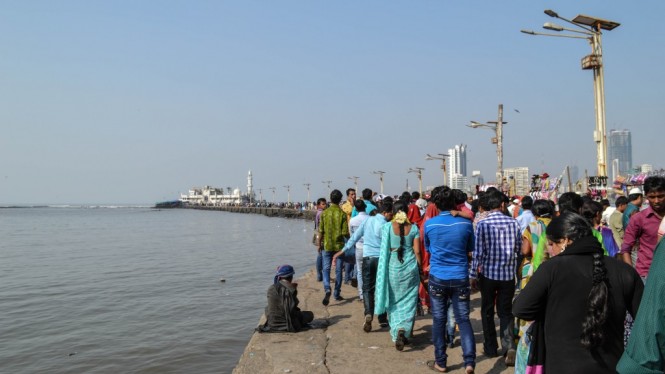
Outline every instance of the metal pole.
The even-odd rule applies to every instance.
[[[503,104],[499,104],[498,111],[498,121],[496,126],[497,146],[497,157],[498,161],[497,170],[497,180],[499,186],[503,187],[503,134],[502,130],[503,124]]]
[[[595,27],[596,31],[591,39],[592,49],[592,54],[596,56],[599,60],[598,64],[593,68],[594,88],[596,116],[596,131],[594,135],[594,139],[597,145],[597,176],[607,176],[606,159],[607,152],[606,139],[605,109],[604,86],[604,80],[602,56],[601,35],[599,27]]]
[[[444,185],[445,186],[447,186],[448,185],[447,180],[446,160],[445,156],[442,160],[443,177]]]
[[[420,170],[418,171],[419,187],[419,194],[422,195],[422,170]]]

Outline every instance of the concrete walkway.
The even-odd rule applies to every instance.
[[[297,333],[254,333],[233,373],[239,374],[286,373],[330,373],[334,374],[361,373],[425,373],[432,372],[426,365],[426,361],[434,359],[434,352],[431,340],[431,316],[417,317],[414,329],[414,335],[402,352],[396,350],[390,336],[388,328],[380,328],[375,317],[370,334],[363,331],[363,304],[359,301],[356,288],[343,285],[341,295],[347,299],[339,302],[332,299],[327,308],[320,303],[324,295],[322,284],[316,281],[313,269],[298,280],[300,309],[313,311],[315,318],[312,329]],[[507,369],[502,358],[487,358],[482,353],[482,329],[480,319],[480,294],[472,295],[471,308],[471,319],[477,345],[476,373],[514,373],[513,367]],[[461,347],[457,335],[455,347],[448,350],[448,373],[464,372]]]

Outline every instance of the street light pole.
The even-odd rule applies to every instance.
[[[441,168],[443,171],[443,182],[444,186],[447,185],[447,179],[446,162],[446,158],[450,156],[449,155],[441,153],[439,153],[438,156],[433,156],[429,154],[427,154],[426,160],[441,160],[442,162]]]
[[[273,206],[275,203],[275,195],[276,187],[271,187],[267,189],[272,190],[273,196]]]
[[[503,121],[503,104],[499,104],[498,109],[498,121],[488,121],[487,124],[483,124],[473,121],[467,126],[473,128],[487,128],[495,132],[495,136],[492,140],[492,143],[497,145],[497,168],[496,177],[497,185],[501,188],[503,188],[503,125],[509,123]]]
[[[311,183],[304,183],[303,186],[305,186],[307,191],[307,202],[308,204],[311,200],[310,199],[310,187]]]
[[[425,169],[421,167],[416,167],[414,168],[409,168],[408,171],[410,173],[416,173],[419,181],[419,192],[422,196],[422,171]]]
[[[612,30],[620,25],[620,23],[583,15],[576,16],[573,20],[569,20],[548,9],[543,12],[552,18],[557,18],[575,26],[585,31],[566,28],[547,22],[543,27],[548,30],[557,31],[561,31],[565,30],[586,35],[582,36],[567,34],[538,33],[531,30],[521,30],[521,32],[531,35],[537,35],[584,39],[588,40],[591,46],[592,53],[581,60],[582,70],[593,70],[596,126],[595,125],[594,140],[596,144],[597,160],[597,176],[607,176],[607,154],[605,108],[604,85],[604,72],[602,58],[602,42],[601,38],[602,34],[601,29],[606,30]]]
[[[322,183],[327,184],[328,190],[328,195],[330,195],[331,191],[331,186],[330,186],[332,182],[332,180],[328,180],[326,181],[322,181]]]
[[[379,175],[380,183],[380,193],[383,194],[383,180],[384,182],[383,175],[386,173],[383,171],[375,171],[371,172],[374,174],[378,174]]]
[[[282,186],[287,189],[287,203],[290,204],[290,185],[284,185],[286,186]]]

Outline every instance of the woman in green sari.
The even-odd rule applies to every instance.
[[[418,287],[421,280],[419,242],[419,231],[417,226],[409,222],[406,215],[408,207],[398,200],[393,209],[394,216],[392,221],[385,224],[382,229],[381,249],[378,266],[377,274],[375,300],[375,314],[380,314],[388,312],[391,337],[397,350],[401,351],[411,336],[415,320],[418,297]]]

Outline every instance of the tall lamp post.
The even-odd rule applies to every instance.
[[[269,188],[268,189],[268,190],[272,190],[273,198],[273,204],[275,204],[275,195],[276,187],[271,187]]]
[[[438,156],[433,156],[429,154],[426,155],[426,160],[441,160],[442,162],[441,168],[443,171],[443,182],[444,186],[447,185],[447,179],[446,162],[446,158],[449,157],[447,154],[439,153]]]
[[[348,179],[354,180],[354,184],[356,192],[357,194],[358,192],[358,181],[359,177],[355,176],[350,176],[352,177],[348,177]]]
[[[384,171],[373,171],[372,174],[377,174],[379,175],[380,183],[380,193],[383,194],[384,177],[383,179],[383,177],[385,173]]]
[[[286,186],[282,186],[287,189],[287,203],[290,204],[290,187],[292,186],[288,185],[284,185]]]
[[[607,164],[606,160],[607,154],[605,114],[604,79],[602,56],[602,43],[601,38],[602,34],[601,29],[610,31],[619,26],[620,23],[583,15],[577,15],[572,21],[560,16],[552,10],[545,10],[544,13],[550,17],[557,18],[577,27],[582,30],[565,28],[556,24],[548,22],[544,24],[543,28],[553,31],[567,31],[586,35],[582,36],[569,34],[562,34],[540,33],[529,30],[520,30],[524,34],[571,38],[588,40],[591,46],[592,53],[581,59],[581,65],[583,70],[593,70],[596,124],[594,134],[594,140],[597,147],[597,176],[607,176]]]
[[[307,191],[307,202],[308,204],[311,200],[310,199],[310,189],[311,183],[304,183],[303,186],[305,186]]]
[[[425,169],[421,167],[415,167],[413,168],[409,168],[408,171],[410,173],[416,173],[419,181],[419,192],[422,196],[422,171]]]
[[[328,195],[330,195],[331,191],[331,186],[332,180],[328,180],[326,181],[322,181],[322,183],[327,185],[328,189]]]
[[[503,121],[503,104],[499,104],[498,109],[498,121],[488,121],[487,124],[482,124],[475,121],[471,121],[468,127],[475,128],[487,128],[495,132],[495,136],[491,140],[492,144],[497,144],[497,167],[496,178],[498,186],[503,187],[503,125],[509,123]]]

